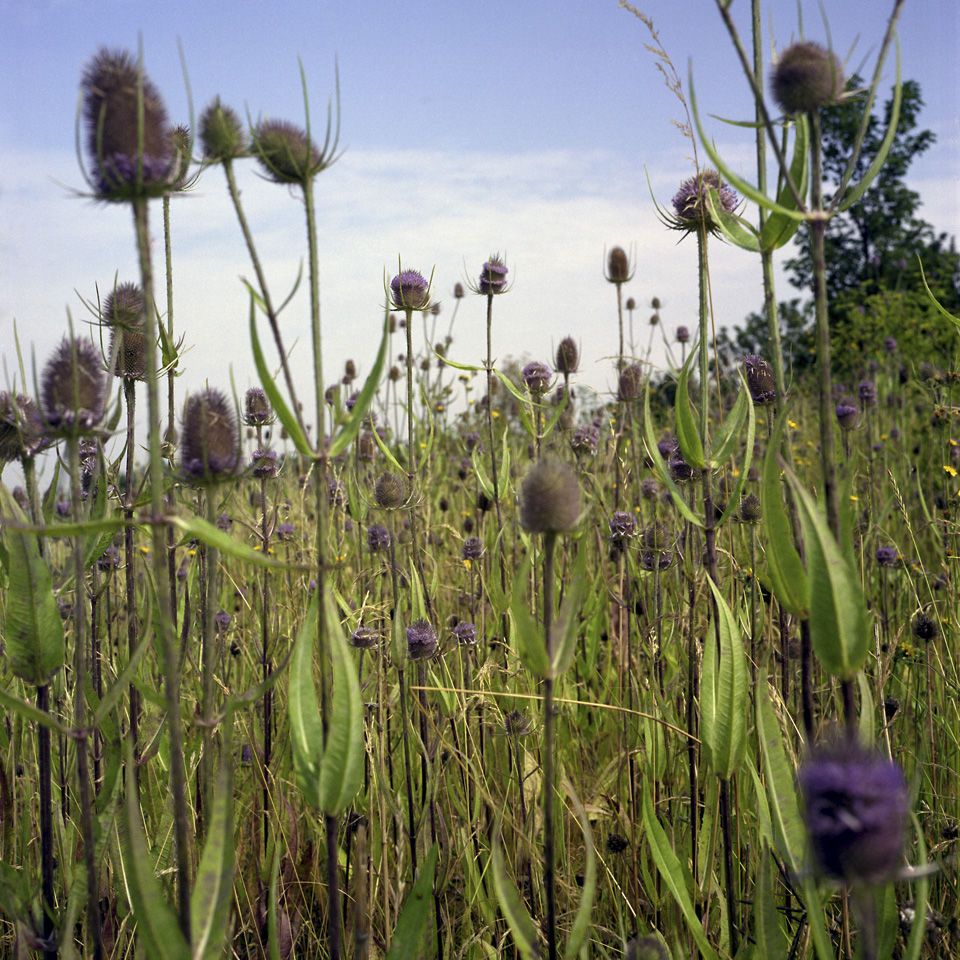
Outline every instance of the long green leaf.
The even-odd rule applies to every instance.
[[[267,366],[256,329],[256,302],[251,292],[249,326],[253,355],[259,378],[273,408],[299,453],[306,457],[313,457],[313,452],[299,422],[289,408]]]
[[[696,351],[692,349],[690,355],[680,371],[675,398],[675,409],[677,438],[683,458],[691,465],[701,470],[707,466],[702,440],[700,436],[695,412],[689,394],[689,380],[691,365],[696,356]]]
[[[768,849],[764,849],[761,855],[759,875],[754,897],[754,934],[757,945],[756,957],[761,958],[772,958],[787,957],[789,950],[789,945],[784,931],[780,925],[774,897],[773,882],[772,854]]]
[[[37,538],[8,526],[3,530],[3,538],[8,557],[8,577],[5,600],[4,635],[6,653],[13,673],[24,681],[37,686],[44,685],[64,663],[65,651],[63,625],[53,592],[51,572],[40,553]],[[0,483],[0,515],[18,524],[26,524],[26,517],[5,486]]]
[[[270,557],[231,536],[206,520],[196,516],[185,516],[177,514],[168,517],[169,522],[192,538],[200,540],[223,553],[252,564],[273,569],[296,569],[298,565],[288,564]]]
[[[731,779],[741,763],[746,742],[747,676],[746,658],[740,629],[733,614],[713,580],[707,577],[714,598],[720,641],[719,655],[712,634],[708,633],[705,643],[702,695],[702,737],[708,748],[713,772],[723,779]]]
[[[742,386],[740,397],[746,397],[747,432],[746,441],[744,445],[744,458],[738,475],[726,507],[717,524],[718,528],[729,521],[738,511],[742,493],[748,480],[753,457],[756,427],[756,420],[754,407],[741,371],[740,377]]]
[[[121,859],[127,891],[135,920],[138,939],[145,948],[150,960],[189,960],[190,950],[179,928],[176,917],[154,873],[153,859],[148,850],[142,823],[132,753],[128,743],[126,770],[126,811],[124,835],[120,847]]]
[[[782,605],[793,614],[803,617],[807,614],[809,602],[809,588],[803,563],[793,540],[793,533],[783,501],[783,486],[780,479],[779,454],[782,444],[782,433],[786,415],[785,411],[779,417],[769,438],[764,463],[761,485],[761,501],[766,537],[765,549],[768,569],[774,594]]]
[[[960,317],[954,315],[947,310],[942,305],[933,293],[928,284],[925,274],[922,261],[918,254],[918,260],[920,268],[923,285],[929,299],[939,313],[956,326],[960,332]]]
[[[317,625],[318,594],[314,593],[295,643],[288,684],[288,708],[295,775],[298,786],[313,809],[320,810],[319,785],[319,769],[323,746],[323,731],[313,674],[313,648]]]
[[[428,917],[438,852],[437,845],[433,843],[399,914],[386,960],[420,960],[424,955],[420,948]]]
[[[38,708],[1,688],[0,689],[0,707],[19,714],[28,721],[39,724],[66,736],[71,733],[71,728],[60,722],[50,714],[42,711]]]
[[[338,433],[330,447],[329,456],[335,457],[345,450],[357,435],[378,387],[387,356],[390,333],[388,320],[385,320],[382,337],[374,365],[367,377],[363,387],[346,423]]]
[[[787,470],[787,477],[799,508],[804,533],[810,598],[810,626],[812,646],[824,668],[838,678],[852,680],[865,661],[868,651],[869,631],[865,599],[853,565],[844,553],[828,527],[825,516],[794,474]]]
[[[585,859],[581,897],[574,919],[565,949],[565,960],[576,960],[591,927],[592,912],[597,886],[597,860],[593,837],[586,811],[570,785],[565,783],[567,793],[580,824],[584,837]]]
[[[735,451],[741,432],[748,416],[748,408],[750,404],[749,391],[741,390],[733,407],[729,412],[718,430],[711,448],[711,462],[715,468],[723,466]]]
[[[551,632],[554,634],[552,672],[553,677],[560,677],[568,670],[576,654],[581,608],[591,582],[587,574],[586,549],[582,546],[574,563],[570,582],[556,622]]]
[[[790,168],[791,177],[801,197],[806,195],[808,183],[808,135],[809,127],[805,116],[801,115],[796,118],[794,125],[794,148]],[[769,251],[781,248],[793,237],[799,226],[799,221],[775,212],[767,216],[760,234],[760,245],[762,250]],[[796,209],[796,202],[792,191],[784,179],[777,199],[779,204],[788,209]]]
[[[712,219],[726,239],[736,246],[749,252],[759,252],[760,248],[759,237],[756,228],[739,216],[726,210],[720,201],[719,194],[716,188],[710,187],[706,193],[706,200],[708,209]]]
[[[513,626],[511,633],[519,658],[525,667],[537,678],[544,679],[550,675],[551,670],[542,629],[537,621],[528,609],[526,597],[526,580],[529,573],[529,559],[523,562],[514,578],[510,606],[510,615]]]
[[[508,876],[499,839],[494,839],[491,857],[491,865],[494,889],[501,909],[507,921],[516,946],[524,960],[532,960],[539,955],[536,927],[526,908],[512,879]]]
[[[222,762],[216,783],[207,837],[191,898],[191,928],[193,960],[212,960],[222,957],[227,940],[229,915],[232,899],[235,862],[232,804],[232,768],[229,756],[229,740],[225,737]]]
[[[643,789],[643,823],[653,859],[671,895],[681,911],[692,936],[700,950],[704,960],[718,960],[717,954],[709,942],[700,920],[695,911],[689,890],[692,880],[686,875],[665,831],[658,821],[653,805],[651,793],[648,789]]]
[[[341,814],[354,799],[363,781],[364,757],[364,735],[363,706],[357,674],[329,586],[324,595],[324,621],[328,643],[333,663],[333,687],[330,722],[327,739],[319,771],[319,798],[321,809],[330,816]]]

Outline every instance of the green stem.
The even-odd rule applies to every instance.
[[[555,723],[553,703],[553,677],[549,674],[544,680],[544,746],[543,767],[544,775],[543,798],[544,860],[544,876],[547,904],[547,936],[549,960],[556,960],[557,954],[554,827],[555,737]],[[544,534],[543,619],[548,663],[552,663],[553,647],[551,635],[552,621],[555,533],[551,531]]]

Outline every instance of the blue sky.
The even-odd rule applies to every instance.
[[[628,293],[644,306],[638,315],[645,347],[647,303],[657,294],[668,330],[694,321],[696,306],[695,250],[659,226],[645,175],[662,203],[690,171],[691,149],[673,123],[682,110],[657,73],[644,26],[613,0],[525,0],[373,2],[142,2],[138,0],[0,0],[5,39],[0,78],[5,95],[0,124],[0,350],[12,372],[12,320],[42,362],[66,326],[66,309],[80,317],[78,296],[136,276],[128,212],[72,198],[64,185],[81,187],[73,143],[78,82],[84,64],[100,45],[132,47],[143,37],[146,65],[176,121],[189,116],[176,43],[182,42],[197,112],[215,95],[254,116],[303,117],[296,57],[303,58],[317,123],[333,87],[335,59],[341,75],[344,157],[318,181],[324,333],[329,377],[351,355],[363,369],[373,355],[385,272],[397,262],[436,272],[436,292],[449,312],[453,283],[475,274],[487,253],[505,251],[517,283],[498,306],[495,352],[549,359],[558,340],[569,333],[583,342],[585,380],[600,391],[609,386],[609,357],[617,343],[612,290],[602,279],[604,249],[619,243],[635,252],[637,273]],[[190,348],[184,384],[227,383],[231,366],[241,388],[253,382],[240,275],[250,272],[219,170],[206,170],[192,195],[173,205],[177,317]],[[940,140],[911,170],[914,185],[929,202],[923,213],[940,229],[960,233],[960,5],[954,0],[908,0],[901,23],[904,76],[920,81],[927,106],[920,119]],[[703,112],[744,118],[750,109],[746,86],[712,0],[641,0],[684,78],[692,61]],[[292,281],[303,253],[302,209],[288,190],[262,182],[247,163],[240,180],[275,293]],[[890,1],[826,0],[834,48],[855,68],[878,48]],[[714,244],[713,262],[716,321],[733,324],[760,304],[760,271],[754,257]],[[461,307],[452,356],[470,362],[481,356],[482,303],[473,297]],[[781,47],[799,35],[794,0],[765,3],[767,41]],[[733,165],[752,176],[752,142],[745,131],[714,123],[710,130]],[[305,301],[299,297],[286,315],[295,368],[305,380],[309,366]],[[803,4],[807,38],[826,37],[816,3]],[[744,30],[749,0],[733,0]]]

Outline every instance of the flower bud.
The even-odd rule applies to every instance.
[[[203,147],[204,157],[208,162],[215,163],[233,160],[243,156],[247,152],[246,133],[235,111],[231,108],[222,104],[218,96],[204,111],[200,118],[200,139]]]
[[[146,376],[146,343],[144,331],[143,301],[142,292],[137,284],[128,282],[117,286],[107,297],[104,303],[103,320],[110,328],[110,356],[113,362],[113,373],[117,377],[143,381]]]
[[[393,278],[390,285],[391,289],[393,307],[397,309],[425,309],[429,304],[429,286],[428,282],[421,273],[415,270],[404,270]]]
[[[497,255],[492,255],[482,266],[478,287],[480,293],[486,295],[494,295],[502,293],[506,290],[508,269],[502,259]]]
[[[750,354],[744,357],[743,361],[746,374],[747,385],[754,404],[759,405],[766,405],[774,402],[777,398],[776,384],[772,368],[766,360],[759,356]]]
[[[843,92],[844,86],[843,68],[837,57],[830,51],[815,43],[809,42],[797,42],[783,51],[771,74],[771,85],[773,97],[784,113],[791,115],[812,112],[835,102]]]
[[[96,347],[89,340],[65,337],[45,367],[41,379],[41,392],[44,417],[49,430],[52,434],[77,436],[94,431],[104,417],[107,387],[101,356]]]
[[[618,377],[617,400],[624,403],[636,401],[640,397],[643,386],[643,367],[638,363],[633,363],[623,368],[619,373]]]
[[[546,364],[539,361],[532,361],[524,366],[521,372],[521,376],[528,391],[535,399],[540,397],[549,389],[552,372]]]
[[[376,480],[374,495],[377,505],[383,509],[391,510],[400,508],[406,501],[407,497],[406,482],[396,473],[384,473]]]
[[[409,659],[415,660],[431,658],[437,653],[439,645],[435,630],[428,621],[422,619],[416,621],[406,628],[406,633]]]
[[[524,530],[535,533],[554,533],[572,530],[576,526],[580,512],[580,489],[576,474],[570,466],[558,460],[546,459],[535,465],[527,474],[522,484],[520,496],[520,520]]]
[[[842,401],[836,405],[835,413],[838,423],[842,430],[850,430],[856,427],[859,419],[859,410],[854,404]]]
[[[45,446],[43,419],[35,403],[30,397],[20,394],[14,396],[4,391],[0,393],[0,465],[19,459],[28,459],[37,455]]]
[[[690,332],[688,327],[684,325],[677,326],[676,335],[677,342],[681,344],[685,344],[689,342],[690,338]]]
[[[607,262],[607,266],[606,279],[611,283],[618,285],[628,282],[631,277],[630,263],[627,255],[622,247],[616,246],[609,251]]]
[[[273,418],[273,411],[264,391],[258,387],[249,388],[245,394],[243,422],[246,426],[262,426],[271,422]]]
[[[579,352],[577,343],[569,336],[562,339],[556,350],[555,363],[556,370],[560,373],[568,375],[577,372],[579,361]]]
[[[199,485],[218,482],[235,474],[239,465],[239,436],[233,408],[223,393],[215,389],[207,388],[199,393],[189,396],[184,406],[180,442],[181,473],[186,481]]]
[[[302,184],[313,177],[324,169],[325,161],[315,142],[309,140],[304,130],[287,121],[262,121],[253,133],[253,149],[256,157],[268,178],[277,183],[290,184]]]

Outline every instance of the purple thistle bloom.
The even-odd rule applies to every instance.
[[[684,325],[679,325],[676,330],[676,338],[678,343],[685,344],[690,341],[690,332],[688,327]]]
[[[35,457],[47,444],[43,435],[44,425],[42,415],[31,397],[20,394],[13,396],[5,391],[0,394],[0,465],[18,459],[27,459]]]
[[[798,778],[804,801],[804,812],[813,855],[819,870],[829,877],[847,882],[880,883],[890,879],[902,862],[905,829],[909,813],[908,789],[903,773],[896,763],[851,741],[815,750],[801,767]]]
[[[69,518],[71,511],[71,503],[69,499],[61,499],[56,502],[56,515],[62,519]]]
[[[287,542],[293,539],[297,530],[291,522],[281,522],[276,528],[276,537],[282,542]]]
[[[506,289],[508,269],[502,259],[497,255],[492,255],[482,266],[478,287],[480,293],[486,295],[495,295],[503,293]]]
[[[656,500],[660,493],[660,488],[658,482],[653,477],[646,477],[641,483],[641,494],[644,499],[649,500]]]
[[[669,459],[672,455],[678,451],[679,445],[677,438],[671,434],[667,434],[659,440],[657,445],[658,450],[662,457]]]
[[[475,561],[480,559],[483,554],[483,541],[478,537],[472,536],[465,539],[462,548],[462,557],[464,560]]]
[[[886,568],[893,568],[898,566],[900,561],[899,554],[895,546],[884,545],[877,548],[876,553],[876,560],[879,566]]]
[[[216,629],[221,633],[226,631],[229,627],[232,621],[232,618],[230,614],[223,610],[219,610],[214,618]]]
[[[684,483],[694,478],[695,472],[694,468],[689,464],[685,460],[678,450],[673,453],[668,462],[668,465],[671,477],[676,483]]]
[[[597,453],[599,442],[599,430],[594,424],[587,424],[577,428],[570,442],[571,448],[576,455],[580,456],[585,454],[594,455]]]
[[[231,517],[226,513],[222,513],[217,516],[216,523],[217,528],[223,532],[229,532],[232,527],[233,521]]]
[[[645,550],[641,554],[641,566],[648,571],[669,569],[673,562],[673,555],[672,551]]]
[[[263,389],[256,386],[247,390],[245,395],[244,412],[244,423],[248,426],[261,426],[271,422],[273,415],[271,407]]]
[[[438,640],[435,630],[428,621],[422,619],[416,621],[406,628],[409,658],[415,660],[424,659],[433,657],[438,651]]]
[[[634,535],[636,531],[636,520],[632,513],[624,511],[615,511],[609,520],[610,539],[614,541],[623,541]]]
[[[531,395],[538,397],[546,393],[549,388],[553,373],[549,366],[539,361],[532,361],[524,366],[521,372],[524,383]]]
[[[863,379],[858,386],[858,396],[861,402],[865,406],[871,406],[877,404],[877,389],[874,381],[869,379]]]
[[[273,449],[257,449],[254,453],[252,459],[252,472],[255,478],[271,479],[277,476],[277,468],[278,454]]]
[[[378,642],[380,638],[380,632],[374,628],[366,626],[359,626],[351,635],[350,642],[353,647],[359,649],[368,649],[374,647]]]
[[[460,645],[474,645],[477,641],[477,631],[474,623],[461,621],[453,627],[452,632]]]
[[[887,353],[892,354],[896,352],[898,348],[898,343],[895,337],[889,336],[884,339],[884,347]]]
[[[119,567],[120,559],[119,549],[115,544],[111,544],[97,560],[97,566],[100,571],[107,572],[117,569]]]
[[[839,426],[844,430],[850,430],[857,426],[859,418],[859,409],[855,405],[845,401],[842,401],[836,405],[835,412]]]
[[[393,278],[391,282],[392,304],[396,309],[422,309],[428,306],[428,282],[421,273],[415,270],[404,270]]]
[[[77,435],[92,432],[104,417],[106,402],[107,384],[101,356],[96,347],[87,339],[64,337],[45,367],[41,379],[42,406],[47,426],[52,433],[62,435]]]
[[[373,524],[367,528],[367,545],[370,552],[380,552],[388,549],[390,545],[390,535],[386,526],[379,524]]]
[[[717,191],[721,208],[728,213],[733,213],[740,202],[737,193],[722,181],[716,170],[708,169],[683,181],[672,200],[675,216],[682,229],[694,229],[701,223],[705,223],[709,229],[715,225],[707,203],[708,192],[712,189]]]

